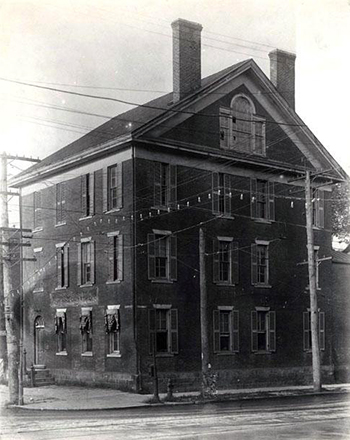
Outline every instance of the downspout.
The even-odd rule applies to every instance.
[[[136,223],[136,188],[135,155],[135,145],[132,141],[132,165],[133,183],[133,187],[132,192],[133,202],[132,237],[132,250],[133,268],[132,272],[133,276],[133,310],[134,336],[136,355],[136,392],[140,392],[142,389],[140,365],[139,347],[138,340],[138,330],[137,323],[138,317],[137,300],[136,277],[136,262],[137,258],[136,245],[137,242],[136,237],[136,230],[137,232]]]

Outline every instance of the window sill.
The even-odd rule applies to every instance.
[[[152,283],[157,284],[173,284],[174,281],[173,280],[163,279],[155,279],[151,280]]]
[[[82,284],[78,287],[84,288],[85,287],[91,287],[95,284],[91,283],[85,283],[87,284]]]
[[[91,352],[85,352],[80,355],[83,357],[92,357],[93,355],[93,353]]]
[[[107,358],[121,358],[121,354],[118,352],[113,352],[115,353],[111,353],[107,354]]]
[[[231,356],[237,354],[237,352],[227,351],[223,352],[225,351],[221,352],[214,353],[217,355],[220,356]]]
[[[63,290],[67,290],[68,287],[67,286],[63,286],[61,287],[57,287],[56,286],[55,291]]]
[[[227,214],[213,213],[215,216],[222,219],[235,220],[235,217],[233,216],[231,216]]]
[[[271,220],[260,218],[255,218],[253,219],[255,223],[268,224],[272,224],[273,222]]]
[[[63,351],[62,352],[58,352],[57,351],[56,356],[67,356],[68,355],[67,351]]]
[[[273,351],[266,350],[262,350],[260,351],[254,352],[255,355],[270,355],[274,353]]]
[[[233,287],[237,285],[233,283],[232,283],[216,282],[214,284],[220,287]]]
[[[39,293],[44,292],[44,288],[39,288],[41,289],[35,289],[34,288],[33,293]]]
[[[55,228],[58,227],[63,226],[67,224],[67,223],[65,220],[64,222],[60,222],[54,225],[56,226],[54,226]]]
[[[83,221],[89,219],[90,219],[94,216],[90,215],[88,216],[86,216],[79,218],[79,221]]]
[[[104,212],[104,214],[110,214],[116,212],[118,212],[122,209],[120,208],[112,208],[114,209],[110,209]]]
[[[115,280],[111,281],[107,281],[106,284],[106,285],[110,285],[119,284],[121,283],[121,280]]]
[[[272,286],[268,284],[254,284],[252,285],[256,288],[272,288]]]
[[[33,229],[32,233],[35,233],[43,231],[43,227],[38,227],[34,229]]]
[[[172,353],[157,353],[156,356],[156,358],[169,358],[174,357],[174,354]]]

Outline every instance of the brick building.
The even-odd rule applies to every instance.
[[[331,254],[330,182],[343,180],[345,173],[296,114],[294,108],[294,55],[280,50],[270,52],[271,80],[251,58],[201,80],[201,25],[184,20],[173,22],[173,92],[116,117],[17,176],[12,184],[22,190],[24,228],[33,228],[32,250],[24,250],[37,261],[25,263],[24,287],[25,297],[25,343],[28,363],[45,364],[59,382],[106,384],[140,391],[150,388],[149,372],[155,348],[161,387],[170,376],[178,388],[193,388],[199,384],[201,364],[199,261],[199,229],[203,228],[205,240],[205,270],[208,298],[207,311],[211,366],[219,375],[219,386],[241,386],[308,382],[311,377],[311,359],[305,216],[305,205],[302,176],[306,169],[326,172],[314,180],[314,211],[315,257],[320,259]],[[331,261],[325,260],[317,266],[321,357],[324,380],[333,381],[331,286],[329,274]]]

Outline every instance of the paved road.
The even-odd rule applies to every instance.
[[[335,439],[350,439],[350,403],[348,395],[332,395],[328,396],[310,396],[212,404],[169,407],[157,407],[131,410],[80,412],[64,412],[4,411],[1,415],[0,439],[4,440],[89,439],[108,440],[112,439],[135,440],[185,439],[222,440],[231,439],[248,440],[254,439],[265,440],[289,440],[310,439],[314,440]]]

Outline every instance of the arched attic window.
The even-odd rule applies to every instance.
[[[230,108],[220,107],[220,147],[225,149],[234,150],[251,154],[265,155],[265,119],[255,114],[255,107],[250,98],[243,94],[239,94],[232,99]]]

